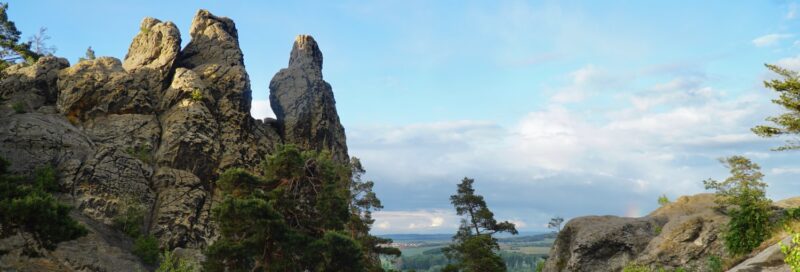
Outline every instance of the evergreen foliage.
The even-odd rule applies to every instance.
[[[717,201],[721,208],[726,209],[731,218],[723,235],[726,247],[731,254],[746,254],[760,245],[768,236],[770,232],[770,200],[766,198],[765,191],[767,184],[762,181],[763,175],[760,171],[760,167],[743,156],[733,156],[719,160],[730,170],[731,176],[723,181],[709,179],[704,181],[706,189],[712,189],[716,191]]]
[[[759,125],[751,129],[757,135],[764,137],[791,136],[796,137],[800,135],[800,79],[797,72],[793,71],[774,65],[767,64],[766,67],[777,74],[782,78],[765,81],[765,86],[773,90],[779,94],[778,98],[771,101],[788,111],[778,116],[768,117],[766,120],[774,124],[774,126]],[[787,140],[786,145],[776,148],[776,150],[793,150],[800,149],[800,140],[796,139]]]
[[[31,49],[31,42],[19,42],[21,33],[16,27],[15,23],[9,20],[8,13],[9,4],[5,3],[0,3],[0,70],[2,70],[13,64],[21,62],[26,62],[31,63],[36,61],[41,56],[32,50]]]
[[[159,260],[159,243],[157,239],[152,235],[139,235],[134,242],[133,254],[139,257],[144,263],[152,265],[157,263]]]
[[[443,271],[458,271],[477,272],[506,271],[506,266],[501,257],[494,252],[500,249],[497,241],[492,235],[499,232],[507,232],[515,235],[518,233],[513,223],[507,221],[497,222],[494,218],[494,214],[489,210],[483,196],[475,194],[473,187],[474,179],[464,178],[458,186],[457,194],[450,197],[451,202],[454,206],[458,215],[463,216],[459,230],[453,238],[454,243],[443,250],[445,254],[456,263],[447,266]]]
[[[55,170],[50,167],[37,168],[31,177],[11,175],[8,170],[10,163],[0,157],[0,239],[9,237],[13,235],[20,235],[25,243],[24,255],[37,256],[42,254],[42,250],[54,250],[58,243],[78,238],[86,234],[87,230],[68,215],[71,207],[58,202],[50,193],[59,190]]]
[[[205,270],[213,271],[381,271],[378,255],[388,250],[377,245],[391,240],[379,239],[368,234],[372,220],[369,216],[371,209],[380,208],[380,203],[371,191],[371,183],[361,182],[360,177],[363,171],[358,160],[354,159],[354,165],[335,163],[328,152],[301,151],[291,144],[279,147],[263,164],[263,176],[258,176],[241,169],[229,169],[222,174],[216,184],[223,194],[223,200],[212,209],[213,218],[220,226],[220,238],[207,249]],[[352,192],[350,188],[361,188]],[[352,169],[361,169],[357,173]]]

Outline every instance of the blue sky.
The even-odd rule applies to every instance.
[[[272,116],[267,100],[269,79],[286,64],[295,34],[313,34],[325,56],[324,77],[334,88],[339,114],[346,129],[351,154],[361,158],[386,208],[377,215],[375,233],[428,233],[453,231],[458,222],[447,199],[463,176],[475,177],[478,192],[484,195],[499,219],[517,221],[521,230],[541,230],[551,216],[572,217],[591,214],[641,216],[655,208],[657,195],[666,194],[671,198],[703,192],[701,180],[711,177],[722,179],[727,172],[715,159],[744,153],[763,166],[771,197],[778,199],[798,194],[798,152],[779,153],[768,151],[782,141],[757,138],[748,129],[780,111],[769,102],[773,95],[764,89],[762,81],[771,77],[762,64],[773,63],[800,69],[798,3],[789,1],[494,1],[10,1],[10,16],[27,37],[46,26],[59,55],[73,62],[91,45],[98,55],[123,58],[143,16],[176,22],[187,44],[191,18],[199,7],[235,20],[253,89],[254,117]]]

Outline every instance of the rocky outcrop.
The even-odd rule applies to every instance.
[[[296,39],[292,49],[288,67],[280,71],[275,75],[270,83],[270,103],[280,125],[283,138],[289,143],[293,143],[304,148],[319,150],[329,150],[335,159],[341,161],[348,161],[348,156],[344,129],[340,122],[335,106],[335,101],[331,86],[322,77],[322,67],[323,61],[322,54],[315,40],[311,36],[301,35]]]
[[[144,267],[128,253],[130,241],[109,228],[114,218],[131,203],[144,206],[150,213],[146,216],[147,232],[157,237],[164,249],[184,248],[185,254],[193,256],[215,239],[216,231],[209,214],[216,198],[213,182],[220,173],[229,168],[238,167],[258,171],[261,162],[278,144],[294,143],[306,148],[332,151],[338,161],[348,161],[344,130],[339,122],[331,86],[321,78],[322,54],[311,36],[299,36],[291,53],[289,68],[281,70],[271,84],[271,96],[279,112],[277,120],[255,120],[250,115],[252,95],[235,24],[232,20],[200,9],[193,20],[190,32],[191,40],[182,50],[179,30],[173,23],[145,17],[123,61],[110,57],[81,61],[71,66],[63,59],[46,56],[33,65],[16,65],[4,70],[0,79],[0,154],[12,162],[11,170],[18,173],[29,172],[39,166],[52,165],[60,171],[59,180],[66,194],[60,197],[76,207],[76,217],[90,226],[90,236],[63,244],[50,256],[43,258],[2,257],[0,270],[30,267],[34,270],[130,271]],[[0,245],[12,245],[1,249],[15,252],[13,240],[2,240]]]
[[[626,264],[631,263],[667,269],[694,267],[705,267],[709,256],[723,256],[724,252],[720,238],[720,232],[729,219],[717,210],[713,194],[700,194],[693,196],[684,196],[644,217],[638,218],[626,218],[611,216],[596,217],[598,216],[581,217],[570,220],[559,234],[552,248],[545,266],[545,271],[620,271]]]

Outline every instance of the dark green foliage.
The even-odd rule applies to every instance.
[[[720,272],[724,271],[722,261],[720,257],[718,256],[713,255],[708,257],[707,264],[707,271],[710,272]]]
[[[726,209],[731,218],[723,235],[726,247],[731,254],[745,254],[757,247],[768,237],[771,228],[769,218],[771,214],[770,209],[770,200],[766,198],[765,193],[766,183],[762,182],[763,175],[760,171],[760,167],[743,156],[733,156],[720,160],[729,169],[732,176],[721,182],[711,179],[704,181],[706,189],[716,189],[717,201],[721,208]]]
[[[473,187],[474,180],[465,177],[458,186],[457,194],[450,197],[458,215],[463,216],[459,230],[453,238],[455,242],[444,250],[448,258],[457,261],[446,269],[458,268],[463,271],[487,272],[496,271],[505,271],[506,267],[504,262],[495,252],[499,247],[496,239],[491,236],[498,232],[508,232],[512,234],[517,234],[514,224],[507,221],[498,223],[494,218],[494,214],[489,210],[485,201],[482,196],[475,194]]]
[[[16,27],[14,22],[9,20],[8,13],[8,9],[9,7],[7,3],[0,3],[0,70],[2,70],[13,64],[24,61],[30,63],[34,62],[41,56],[31,50],[31,42],[21,42],[19,41],[21,33]]]
[[[140,235],[134,242],[133,254],[139,257],[144,263],[152,265],[157,263],[159,259],[159,247],[158,240],[154,236],[150,235]]]
[[[21,114],[26,112],[25,108],[25,104],[22,102],[17,102],[12,104],[12,108],[16,114]]]
[[[22,236],[26,243],[25,254],[33,256],[41,254],[40,248],[46,250],[53,250],[60,242],[74,239],[82,236],[87,233],[86,229],[68,215],[72,207],[59,203],[50,193],[58,189],[55,171],[52,167],[44,167],[36,169],[32,177],[15,176],[8,173],[9,162],[0,157],[0,238],[5,238],[16,234]]]
[[[222,201],[212,208],[213,219],[219,224],[220,238],[206,250],[205,270],[212,271],[357,271],[380,269],[380,263],[367,254],[375,252],[376,241],[383,241],[368,234],[371,219],[360,216],[365,210],[355,210],[359,198],[352,195],[351,188],[355,182],[351,177],[351,167],[334,162],[328,152],[314,152],[302,151],[292,145],[285,145],[278,148],[274,155],[269,156],[263,165],[264,176],[257,176],[241,169],[229,169],[222,174],[216,184],[222,193]],[[371,195],[371,184],[367,193]],[[370,207],[375,206],[375,202],[371,202]]]
[[[775,126],[757,126],[752,129],[753,132],[762,137],[770,137],[800,135],[800,79],[797,72],[782,68],[778,66],[767,64],[765,67],[783,77],[780,79],[776,79],[764,82],[766,87],[775,91],[779,94],[779,98],[772,101],[784,108],[787,112],[780,115],[767,118],[766,120],[773,123]],[[789,140],[785,145],[777,148],[776,150],[791,150],[800,149],[800,143],[796,140]]]

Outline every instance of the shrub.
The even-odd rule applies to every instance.
[[[13,104],[12,105],[12,109],[13,109],[15,113],[21,114],[26,112],[25,108],[25,104],[22,102],[17,102]]]
[[[670,201],[667,196],[662,194],[658,199],[658,203],[660,206],[664,206],[670,203]]]
[[[24,245],[23,255],[36,256],[42,255],[39,249],[50,250],[55,249],[58,243],[78,238],[86,234],[87,230],[68,215],[72,207],[60,203],[49,193],[58,189],[55,171],[50,167],[44,167],[36,170],[33,177],[17,176],[8,173],[8,162],[0,157],[0,239],[18,234],[23,237]]]
[[[197,102],[202,101],[203,97],[203,94],[201,90],[197,88],[195,88],[191,93],[190,97],[192,101],[196,101]]]
[[[629,263],[623,268],[622,272],[651,272],[650,268],[646,266],[637,264],[635,263]]]
[[[720,272],[724,271],[722,261],[719,256],[715,256],[713,255],[708,257],[707,266],[709,272]]]
[[[748,253],[760,245],[769,235],[771,228],[769,219],[771,214],[770,209],[770,200],[766,198],[765,191],[767,184],[762,181],[763,175],[760,171],[760,167],[743,156],[733,156],[719,160],[730,170],[731,176],[723,181],[719,181],[711,179],[704,181],[706,188],[716,190],[716,200],[721,209],[727,209],[730,220],[723,235],[726,247],[731,254],[739,255]]]
[[[791,244],[787,245],[780,243],[781,251],[785,256],[784,261],[788,266],[790,266],[792,271],[800,271],[800,233],[792,233],[792,239]]]
[[[142,26],[141,28],[140,26],[140,31],[145,34],[148,34],[150,31],[150,29],[146,27]]]
[[[200,271],[190,263],[178,257],[173,255],[171,251],[165,250],[161,257],[161,262],[155,272],[189,272]]]
[[[159,249],[158,240],[154,236],[150,235],[139,236],[136,240],[135,239],[133,253],[141,259],[144,263],[152,265],[158,263],[159,253]]]
[[[542,272],[544,268],[545,264],[545,261],[543,260],[539,260],[536,265],[535,270],[537,272]]]

